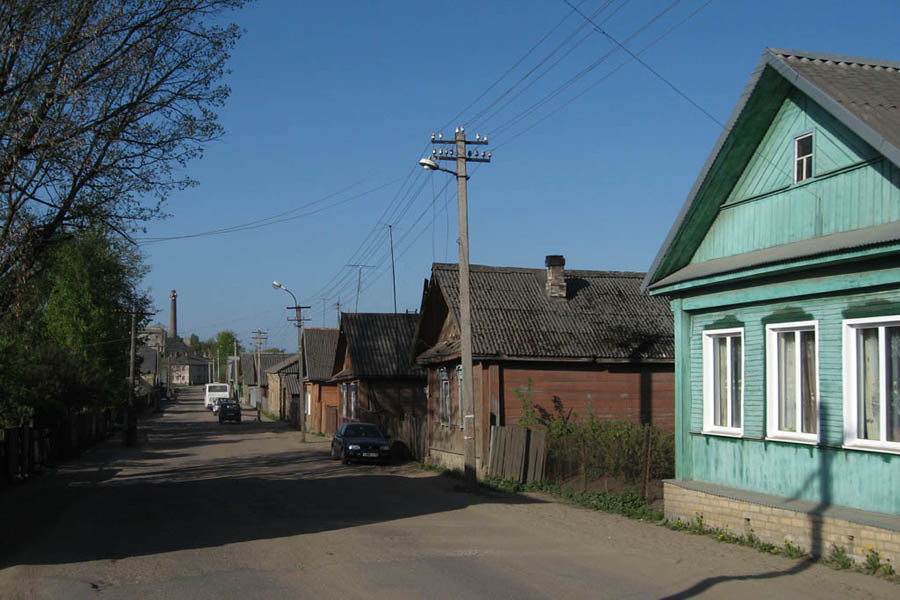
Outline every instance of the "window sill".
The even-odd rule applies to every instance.
[[[702,430],[700,434],[707,435],[724,437],[737,438],[743,438],[743,430]]]
[[[767,435],[765,439],[767,441],[781,442],[788,443],[808,445],[815,446],[819,444],[818,435],[814,438],[808,437],[798,437],[782,434],[777,434],[773,435]]]
[[[900,455],[900,443],[888,445],[881,445],[861,443],[857,441],[858,442],[845,443],[842,447],[842,449],[849,450],[853,450],[876,453],[887,454],[895,454]]]

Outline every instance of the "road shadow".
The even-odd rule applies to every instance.
[[[84,461],[34,486],[0,497],[0,531],[4,532],[0,553],[0,569],[16,565],[62,564],[123,558],[314,533],[463,509],[471,505],[491,503],[521,504],[541,501],[514,495],[456,492],[453,481],[401,466],[347,465],[329,459],[326,448],[300,447],[279,452],[165,464],[164,460],[179,455],[175,449],[229,441],[223,429],[206,427],[203,422],[163,424],[158,418],[146,448],[106,449],[92,461]],[[254,435],[248,428],[226,428],[237,436]]]

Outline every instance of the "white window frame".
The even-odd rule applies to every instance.
[[[457,422],[458,427],[460,430],[464,430],[463,415],[463,382],[462,365],[457,365],[456,370],[458,387],[457,400],[457,411],[456,413],[458,417]]]
[[[357,421],[358,417],[359,410],[358,397],[358,386],[356,382],[349,384],[350,403],[351,413],[351,421]]]
[[[800,183],[812,179],[814,175],[814,171],[815,141],[814,132],[808,132],[794,137],[794,144],[793,153],[794,157],[793,170],[793,175],[794,183]],[[801,140],[808,137],[811,139],[811,150],[809,155],[798,156],[798,145]],[[797,177],[797,166],[800,161],[803,161],[803,171],[804,175],[801,179]],[[809,164],[809,176],[805,176],[807,161]]]
[[[886,362],[884,358],[884,335],[883,328],[891,326],[900,326],[900,314],[890,316],[847,319],[843,321],[843,376],[844,448],[900,454],[900,442],[885,441],[887,424],[887,402],[884,385],[880,385],[880,440],[859,439],[858,434],[858,377],[856,333],[858,329],[879,328],[879,382],[886,381]]]
[[[438,418],[440,426],[449,426],[450,412],[450,389],[448,368],[441,366],[438,370],[438,382],[439,386],[438,393]]]
[[[744,371],[745,367],[745,353],[744,328],[730,328],[726,329],[706,330],[702,332],[703,409],[703,433],[736,437],[742,437],[745,412],[744,405],[745,395],[744,391],[745,385]],[[721,426],[715,424],[714,393],[714,365],[713,342],[719,338],[729,338],[727,346],[729,359],[731,355],[731,343],[730,338],[739,337],[741,341],[741,355],[740,359],[741,371],[741,427]],[[726,364],[729,396],[726,403],[728,412],[727,422],[732,424],[732,370],[731,359]]]
[[[820,384],[818,320],[797,322],[775,323],[766,326],[766,374],[767,440],[780,441],[809,444],[818,444],[821,430],[820,413],[820,405],[821,391]],[[816,433],[810,433],[785,431],[778,429],[779,403],[779,379],[777,341],[778,334],[790,332],[796,333],[801,331],[813,331],[815,338],[815,395]],[[800,353],[802,349],[798,339],[796,346],[797,357],[795,361],[797,397],[797,427],[801,430],[803,421],[801,391],[801,366]]]
[[[311,412],[311,392],[308,388],[305,391],[305,414],[310,416]]]

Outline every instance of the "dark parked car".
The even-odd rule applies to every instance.
[[[386,463],[391,460],[391,443],[376,425],[363,423],[347,423],[340,426],[332,441],[331,452],[331,457],[348,463],[352,460],[380,461]]]
[[[218,403],[218,416],[220,424],[230,420],[236,421],[237,423],[241,423],[241,407],[237,402],[231,401]]]

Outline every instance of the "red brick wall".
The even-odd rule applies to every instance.
[[[530,398],[534,405],[555,414],[559,405],[563,414],[584,417],[592,414],[596,418],[610,420],[623,420],[637,423],[646,422],[669,429],[674,425],[674,374],[670,365],[587,365],[576,367],[541,364],[537,366],[503,368],[502,424],[515,425],[523,414],[522,398],[531,382]]]

